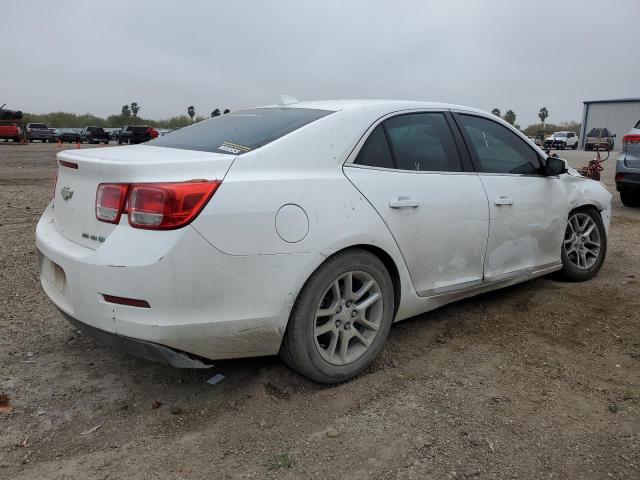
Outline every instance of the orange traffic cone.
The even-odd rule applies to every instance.
[[[62,145],[62,143],[60,139],[58,139],[57,144],[58,147],[61,147]]]
[[[80,142],[79,139],[76,143],[76,149],[80,149]]]

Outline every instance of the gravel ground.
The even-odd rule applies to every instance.
[[[13,411],[0,414],[0,478],[7,479],[209,479],[213,478],[434,479],[458,478],[539,479],[640,479],[640,209],[623,208],[616,193],[607,260],[597,279],[580,285],[543,278],[457,303],[395,325],[383,353],[363,376],[340,386],[317,386],[287,369],[276,357],[219,362],[213,371],[183,371],[114,353],[75,331],[52,306],[39,286],[33,228],[51,195],[57,146],[34,144],[22,146],[0,143],[0,393],[7,395]],[[560,154],[574,166],[585,164],[593,152],[567,151]],[[605,163],[604,182],[612,190],[615,155]],[[220,384],[210,385],[205,382],[215,371],[227,376]]]

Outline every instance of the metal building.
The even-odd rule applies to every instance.
[[[622,148],[622,137],[634,126],[640,121],[640,98],[627,98],[623,99],[584,101],[581,132],[580,133],[580,146],[584,148],[584,143],[586,139],[586,134],[593,128],[607,128],[616,135],[615,142],[615,149],[618,150]]]

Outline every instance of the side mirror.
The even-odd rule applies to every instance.
[[[545,171],[545,175],[550,176],[554,176],[562,174],[567,173],[568,170],[565,161],[557,157],[548,156],[546,160]]]

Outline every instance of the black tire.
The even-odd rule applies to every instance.
[[[12,139],[14,143],[16,143],[20,142],[20,137],[13,137],[13,139]]]
[[[572,147],[573,150],[576,150],[578,146],[578,142],[576,142]]]
[[[291,313],[280,351],[280,356],[288,366],[305,376],[319,383],[337,383],[345,381],[361,373],[374,359],[384,346],[394,316],[394,296],[391,278],[385,266],[375,255],[360,249],[351,249],[335,255],[319,267],[306,282],[298,296]],[[362,272],[374,279],[377,284],[382,301],[381,314],[377,331],[371,342],[358,357],[349,363],[337,365],[325,360],[316,345],[316,312],[327,294],[331,285],[348,272]],[[349,327],[348,320],[341,327],[336,320],[337,329]],[[325,323],[334,323],[333,315]],[[340,339],[343,332],[337,332],[336,336]],[[346,344],[351,348],[349,339]],[[356,328],[355,322],[351,328]]]
[[[621,189],[620,194],[621,201],[625,206],[630,207],[640,207],[640,190],[625,189]]]
[[[566,142],[562,142],[560,146],[560,150],[564,150],[566,147]]]
[[[600,269],[606,257],[607,247],[607,234],[600,214],[594,207],[580,207],[570,212],[561,247],[562,270],[559,272],[561,277],[569,281],[580,282],[588,280],[596,276]],[[566,247],[570,230],[569,222],[572,217],[577,214],[581,216],[586,215],[592,219],[598,231],[599,241],[599,246],[597,255],[593,264],[582,268],[578,268],[568,254]]]
[[[592,150],[592,146],[588,145],[585,145],[585,151],[590,151]]]
[[[32,143],[33,141],[34,140],[30,138],[28,139],[29,143]]]

